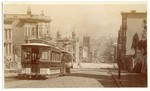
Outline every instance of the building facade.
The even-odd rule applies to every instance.
[[[31,41],[29,40],[38,39],[43,39],[49,41],[51,40],[50,31],[50,26],[51,18],[47,16],[46,17],[42,11],[42,14],[37,15],[32,13],[30,8],[29,7],[26,14],[4,14],[4,50],[5,48],[4,56],[5,56],[4,60],[6,60],[8,59],[14,62],[16,57],[10,56],[13,55],[17,55],[19,58],[21,55],[21,49],[20,45],[25,43],[29,43]]]
[[[13,21],[6,19],[8,20],[4,20],[4,32],[3,30],[4,36],[4,68],[7,69],[11,69],[15,66],[13,60],[13,48],[12,44],[13,46],[12,35],[12,28],[13,26],[12,25]]]
[[[130,68],[128,66],[134,63],[131,62],[127,62],[126,58],[127,57],[135,57],[136,50],[133,48],[133,44],[134,46],[136,43],[134,44],[133,42],[135,39],[135,42],[141,40],[141,30],[143,30],[142,28],[143,20],[146,20],[147,18],[147,13],[145,12],[140,12],[133,11],[129,12],[123,12],[121,13],[122,17],[122,23],[118,33],[118,48],[116,49],[120,50],[119,52],[120,56],[119,54],[120,60],[118,61],[121,61],[122,65],[122,69],[125,69]],[[131,59],[132,58],[127,58],[127,59]],[[135,38],[133,37],[136,36]],[[133,68],[132,66],[131,68]]]
[[[4,19],[7,20],[11,20],[13,21],[12,25],[14,30],[12,33],[13,40],[19,40],[17,41],[13,41],[14,46],[17,48],[20,48],[20,46],[20,44],[27,43],[32,39],[43,38],[49,40],[51,39],[50,34],[50,23],[51,21],[50,17],[46,16],[45,17],[42,11],[42,14],[37,15],[33,14],[32,13],[30,8],[29,7],[26,14],[4,14]],[[19,49],[19,53],[20,51],[20,49]]]

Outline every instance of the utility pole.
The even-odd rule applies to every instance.
[[[118,65],[118,79],[120,79],[121,71],[121,60],[120,55],[121,57],[120,52],[121,52],[119,47],[119,52]],[[119,43],[119,45],[120,45],[120,44]]]
[[[121,38],[120,33],[121,35],[121,30],[118,30],[118,37],[117,50],[117,56],[118,68],[118,79],[120,79],[121,73]]]

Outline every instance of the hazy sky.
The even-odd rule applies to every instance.
[[[50,16],[52,20],[51,25],[51,32],[53,37],[55,37],[58,30],[59,28],[60,33],[64,36],[71,36],[71,32],[73,31],[73,28],[75,28],[75,33],[76,31],[77,35],[81,37],[84,34],[88,34],[92,36],[90,37],[112,36],[117,36],[117,32],[121,24],[121,12],[123,11],[128,12],[132,10],[136,10],[138,12],[143,12],[147,11],[147,7],[146,3],[134,3],[128,2],[130,3],[101,3],[93,4],[95,3],[89,4],[91,3],[81,4],[65,4],[57,3],[39,4],[4,4],[4,13],[7,14],[26,14],[28,6],[29,7],[31,7],[32,13],[33,14],[41,14],[42,11],[44,11],[44,15],[49,16]]]

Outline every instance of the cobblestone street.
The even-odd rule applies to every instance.
[[[118,79],[118,71],[116,68],[116,64],[111,64],[105,63],[95,64],[85,63],[87,64],[82,63],[81,66],[82,64],[81,68],[75,66],[75,68],[71,69],[71,74],[68,74],[64,76],[58,76],[58,74],[51,75],[51,76],[46,79],[19,79],[17,76],[17,74],[5,74],[5,82],[4,87],[7,88],[77,88],[87,88],[94,87],[92,88],[111,87],[147,87],[147,80],[139,74],[137,73],[130,73],[126,71],[121,70],[121,79]],[[89,67],[88,65],[93,65]]]
[[[76,68],[71,70],[72,73],[68,75],[64,76],[54,76],[44,80],[19,80],[12,77],[8,78],[5,79],[5,88],[57,88],[72,87],[70,88],[75,87],[84,87],[82,88],[87,87],[118,87],[118,86],[114,79],[108,71],[108,69],[92,68]]]

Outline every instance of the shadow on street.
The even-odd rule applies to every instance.
[[[100,75],[93,74],[79,73],[72,73],[68,75],[65,76],[71,76],[80,77],[91,78],[95,79],[101,84],[105,87],[118,87],[117,83],[115,81],[111,75],[110,76],[108,75],[104,75],[98,74]],[[106,72],[106,71],[105,70],[105,72]],[[81,81],[81,83],[82,83],[82,82]],[[84,82],[83,81],[83,83],[84,83]]]
[[[49,78],[47,77],[42,76],[38,77],[30,77],[32,78],[28,77],[21,77],[15,76],[11,76],[9,77],[5,77],[5,82],[8,82],[20,80],[45,80]]]

